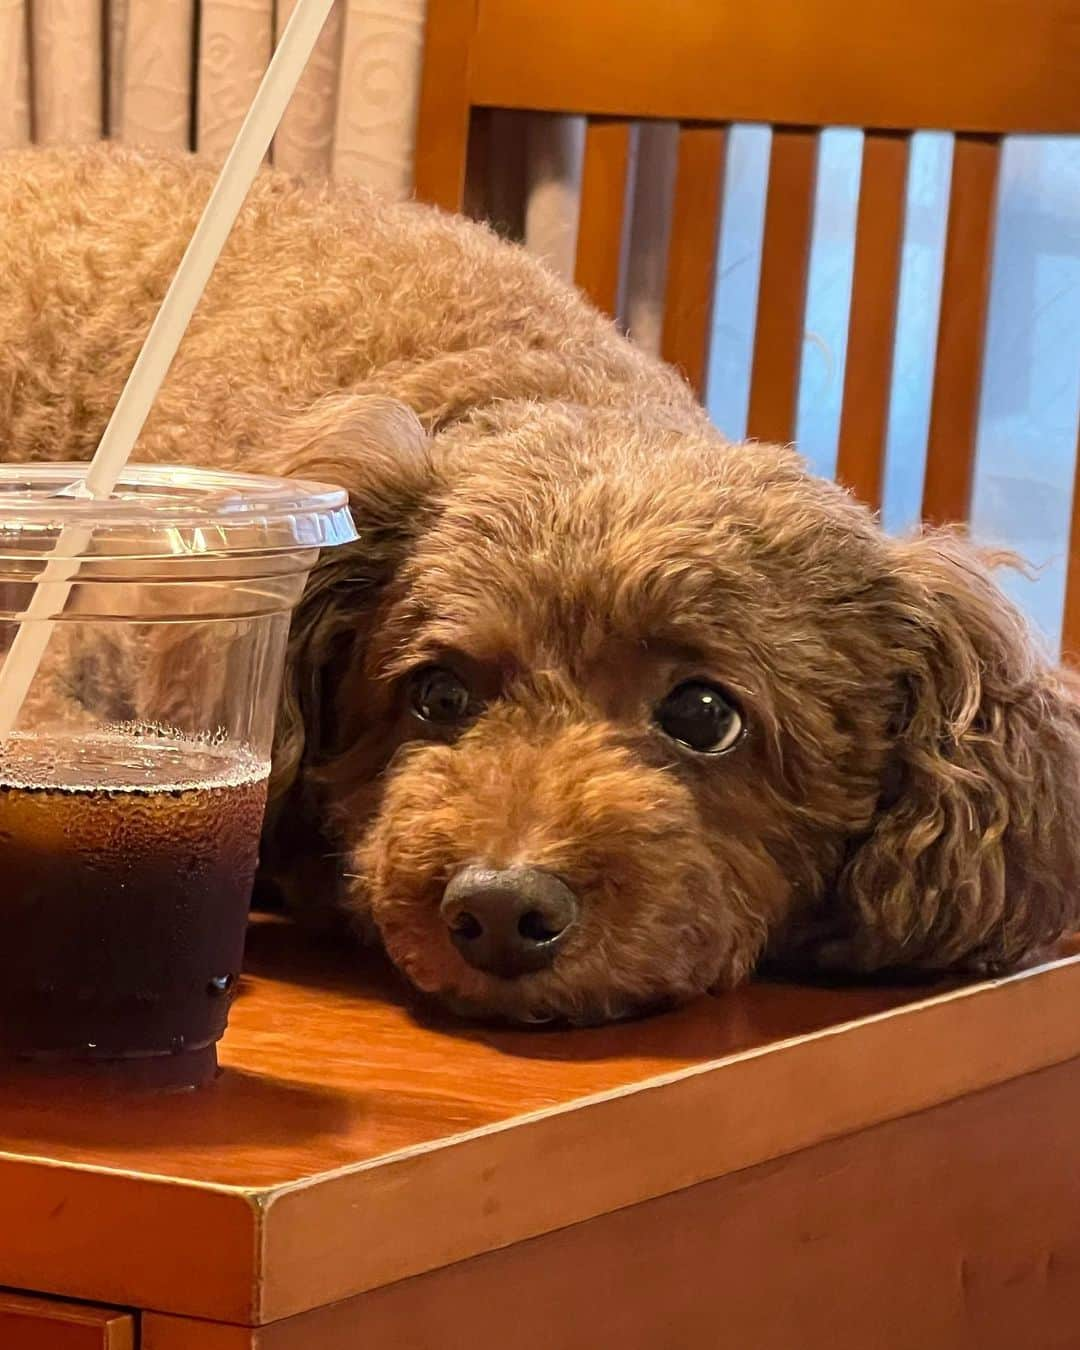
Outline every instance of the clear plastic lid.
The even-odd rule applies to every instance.
[[[115,557],[157,560],[279,553],[332,547],[358,539],[344,489],[314,482],[158,464],[128,465],[110,499],[99,501],[80,496],[77,489],[87,465],[68,463],[0,464],[0,558],[39,558],[53,551],[61,531],[76,526],[81,546],[75,556],[98,559]]]

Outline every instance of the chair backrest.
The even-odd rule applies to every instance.
[[[1002,136],[1009,133],[1080,133],[1080,0],[911,0],[887,7],[860,0],[618,0],[430,0],[416,152],[417,195],[454,210],[463,204],[474,112],[495,109],[582,114],[587,118],[575,279],[599,306],[614,314],[624,265],[634,125],[653,118],[678,122],[678,157],[664,306],[662,351],[702,392],[708,367],[726,139],[732,123],[763,122],[773,126],[747,424],[751,438],[794,440],[820,130],[839,125],[865,129],[837,475],[873,507],[881,504],[911,133],[924,129],[955,132],[923,503],[928,522],[965,522],[970,511]],[[1075,516],[1065,628],[1066,647],[1080,644],[1080,509]]]

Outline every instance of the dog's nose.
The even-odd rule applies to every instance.
[[[508,978],[543,969],[551,963],[578,916],[579,904],[572,891],[554,875],[525,865],[499,870],[473,866],[456,874],[447,886],[439,909],[450,931],[452,941],[466,961],[478,970]]]

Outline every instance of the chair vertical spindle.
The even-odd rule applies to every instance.
[[[613,318],[619,317],[629,234],[628,203],[634,170],[635,128],[628,120],[592,117],[587,122],[580,199],[580,208],[575,267],[575,282],[599,308]]]
[[[670,238],[661,349],[664,359],[679,367],[700,397],[704,399],[707,380],[727,134],[723,127],[688,124],[679,128],[675,187]]]
[[[785,443],[794,440],[803,341],[810,247],[812,233],[818,142],[818,132],[801,128],[779,128],[774,131],[770,159],[747,428],[750,438]]]
[[[1000,138],[959,135],[955,141],[942,286],[940,313],[923,498],[923,519],[935,525],[968,520],[973,482],[994,236],[994,218],[1000,157]]]
[[[838,480],[875,511],[881,508],[903,239],[910,138],[904,134],[868,132],[864,141],[855,244],[854,270],[836,472]]]

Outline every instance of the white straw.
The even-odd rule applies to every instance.
[[[115,489],[189,323],[332,6],[335,0],[299,0],[278,44],[209,199],[83,479],[65,494],[80,498],[105,500]],[[64,610],[81,557],[92,536],[92,527],[76,524],[62,529],[0,671],[0,738],[13,729],[54,628],[50,620]]]

